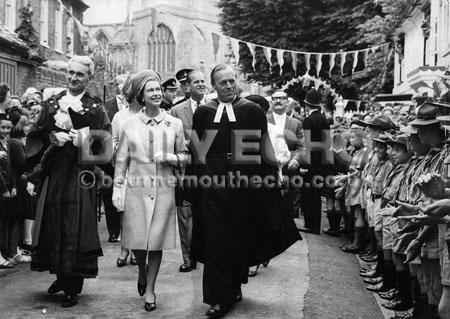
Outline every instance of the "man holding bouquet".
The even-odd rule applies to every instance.
[[[36,253],[33,257],[31,266],[32,270],[49,272],[56,275],[56,280],[48,290],[49,294],[64,291],[63,307],[70,307],[76,305],[78,300],[77,295],[81,292],[84,279],[96,277],[98,273],[97,259],[102,253],[98,234],[96,216],[96,177],[102,172],[95,164],[103,164],[111,158],[104,156],[103,162],[94,162],[92,155],[105,155],[105,147],[110,144],[107,140],[100,144],[100,138],[92,139],[105,131],[110,131],[110,122],[100,99],[86,92],[86,87],[94,72],[94,64],[88,56],[75,56],[68,63],[68,89],[43,102],[41,114],[27,138],[27,159],[35,159],[37,154],[41,154],[40,161],[35,170],[37,177],[30,181],[35,185],[39,185],[40,191],[33,237],[33,243],[36,247]],[[91,160],[86,160],[85,155],[89,153]]]

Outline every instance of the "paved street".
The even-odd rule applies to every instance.
[[[191,273],[183,274],[178,272],[181,257],[178,249],[165,252],[157,285],[157,311],[148,314],[143,308],[144,300],[138,296],[136,289],[137,268],[129,265],[123,268],[117,268],[115,261],[120,248],[118,244],[111,244],[106,241],[107,235],[103,219],[100,226],[104,257],[100,259],[100,276],[96,279],[87,280],[77,306],[69,309],[61,308],[60,303],[63,294],[49,295],[45,292],[54,278],[47,273],[30,272],[27,264],[18,265],[14,270],[0,270],[0,318],[158,318],[203,318],[208,307],[202,303],[201,282],[201,267]],[[343,239],[336,240],[324,235],[320,236],[307,235],[305,240],[297,243],[282,255],[270,262],[268,268],[260,269],[257,277],[249,279],[249,284],[243,286],[244,299],[226,318],[332,318],[353,319],[360,318],[377,319],[383,317],[372,295],[365,292],[361,279],[357,276],[358,262],[354,256],[340,252],[338,246]]]

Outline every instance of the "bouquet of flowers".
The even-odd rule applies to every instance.
[[[79,112],[83,110],[82,104],[80,100],[71,96],[67,94],[61,98],[58,102],[59,107],[58,107],[54,116],[55,122],[55,126],[63,130],[68,131],[72,129],[73,127],[72,121],[69,112],[69,106],[74,112]]]

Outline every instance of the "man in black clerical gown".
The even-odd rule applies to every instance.
[[[197,136],[201,143],[207,140],[207,135],[216,130],[216,135],[206,153],[204,164],[197,162],[195,166],[197,177],[206,176],[217,179],[218,187],[206,187],[207,182],[199,186],[197,197],[193,199],[193,205],[197,205],[193,219],[193,234],[192,253],[195,260],[204,263],[203,284],[203,301],[211,306],[206,315],[210,318],[219,318],[224,316],[234,304],[242,299],[241,284],[247,282],[248,267],[262,263],[281,253],[301,238],[283,200],[280,190],[276,188],[276,167],[267,162],[274,156],[261,157],[261,162],[244,162],[237,157],[239,152],[238,141],[239,130],[262,133],[260,136],[244,138],[244,142],[254,142],[261,147],[255,150],[244,152],[244,155],[260,155],[264,152],[273,154],[273,149],[264,151],[264,137],[267,132],[267,120],[262,110],[254,103],[236,95],[236,80],[235,73],[228,65],[218,65],[211,72],[211,82],[217,93],[217,98],[196,110],[193,119],[193,138],[191,142],[195,160],[200,160],[198,143],[194,145]],[[266,179],[272,187],[246,187],[245,182],[240,183],[238,188],[237,178],[233,181],[230,175],[237,176],[238,172],[242,176],[248,176],[251,185],[252,176],[272,176]],[[224,187],[220,184],[222,176],[228,176]]]

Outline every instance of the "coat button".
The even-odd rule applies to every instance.
[[[151,196],[150,199],[153,200],[154,198],[154,196]]]
[[[151,162],[154,162],[154,159],[152,157],[151,160],[150,158]]]

